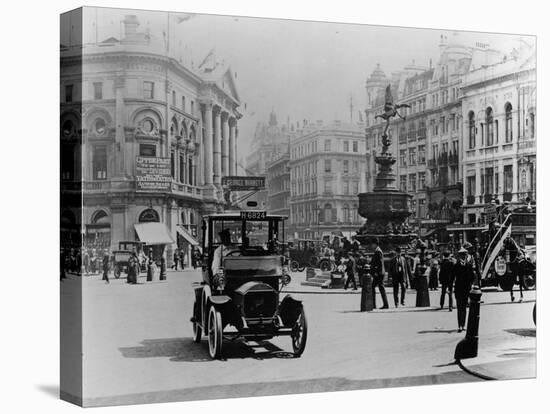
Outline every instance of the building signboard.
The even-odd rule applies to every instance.
[[[231,190],[236,191],[246,191],[261,190],[265,189],[265,176],[227,176],[222,178],[222,185],[227,187]]]
[[[148,157],[138,156],[136,159],[136,191],[170,191],[172,179],[171,172],[170,158],[158,157]]]

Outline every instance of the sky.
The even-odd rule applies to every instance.
[[[326,124],[335,120],[350,121],[350,101],[354,121],[358,121],[358,113],[366,107],[365,81],[378,63],[387,76],[411,63],[428,67],[431,59],[437,65],[440,35],[452,37],[453,31],[394,27],[210,15],[197,15],[184,19],[189,15],[137,10],[91,8],[84,19],[84,42],[94,42],[112,36],[120,39],[124,15],[136,14],[140,23],[139,31],[147,30],[169,49],[171,54],[181,59],[186,64],[197,67],[210,50],[214,49],[216,58],[228,64],[236,75],[236,82],[241,101],[241,111],[245,115],[239,122],[240,147],[245,156],[258,122],[267,122],[270,111],[274,110],[280,123],[323,120]],[[477,42],[489,43],[490,47],[508,52],[516,45],[517,35],[467,32],[459,32],[460,41],[470,46]],[[61,41],[67,42],[68,33],[61,33]]]

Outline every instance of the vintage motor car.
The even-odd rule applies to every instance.
[[[291,281],[284,250],[284,216],[266,214],[264,211],[248,211],[218,213],[203,217],[202,230],[203,250],[202,271],[203,281],[194,284],[195,298],[192,321],[194,341],[200,344],[203,333],[207,336],[210,357],[214,359],[222,358],[224,339],[233,340],[241,338],[247,341],[259,341],[271,339],[276,336],[290,336],[294,356],[299,357],[304,351],[307,338],[307,320],[302,302],[287,294],[280,300],[283,288]],[[218,236],[222,231],[230,234],[231,241],[222,247]]]
[[[143,243],[136,241],[120,241],[118,250],[113,251],[114,265],[114,274],[115,278],[119,279],[122,273],[128,273],[128,263],[130,256],[133,252],[139,253],[143,248]],[[143,271],[143,267],[141,270]]]

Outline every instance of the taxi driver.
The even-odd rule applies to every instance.
[[[213,257],[211,269],[212,269],[212,274],[216,274],[220,268],[222,264],[222,259],[230,253],[236,251],[231,248],[231,235],[229,229],[224,229],[218,233],[221,244],[215,249]]]

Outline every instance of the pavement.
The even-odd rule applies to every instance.
[[[199,272],[187,270],[182,272],[169,271],[166,281],[147,282],[141,277],[138,285],[128,285],[123,278],[105,284],[98,275],[81,278],[71,276],[61,284],[61,292],[66,298],[77,294],[82,284],[84,405],[90,406],[222,398],[404,386],[443,384],[481,380],[475,373],[499,379],[534,377],[535,373],[535,330],[531,316],[535,292],[527,292],[523,303],[509,303],[509,294],[505,292],[487,292],[482,297],[479,354],[477,358],[462,361],[464,370],[453,361],[455,345],[465,336],[456,331],[456,312],[441,310],[436,306],[425,308],[410,306],[359,313],[359,296],[352,293],[335,292],[319,294],[320,288],[299,287],[301,275],[294,274],[292,283],[284,289],[304,303],[309,326],[308,340],[304,354],[299,358],[294,358],[289,337],[274,338],[269,341],[224,343],[224,360],[211,361],[208,355],[206,338],[199,344],[192,343],[190,318],[193,301],[192,283],[201,279]],[[430,293],[431,304],[438,304],[440,291]],[[405,303],[414,304],[415,291],[408,291]]]

